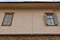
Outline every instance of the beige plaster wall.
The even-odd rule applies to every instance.
[[[45,9],[1,9],[0,12],[0,34],[60,34],[60,11],[59,10]],[[44,13],[47,12],[52,12],[56,13],[57,17],[57,18],[59,22],[58,26],[46,26],[45,24],[44,17]],[[12,26],[1,26],[3,19],[5,11],[6,12],[15,12],[12,23]]]
[[[31,33],[32,29],[31,30],[32,27],[32,10],[27,10],[23,9],[19,10],[14,9],[12,10],[2,10],[4,9],[0,10],[0,34],[31,34],[32,32]],[[12,23],[12,26],[1,26],[1,24],[3,20],[4,14],[6,12],[15,12]]]
[[[47,8],[47,10],[37,9],[33,9],[33,34],[60,34],[60,12],[57,8],[57,10],[51,10],[53,9],[48,10]],[[44,13],[46,12],[54,12],[56,14],[58,22],[58,26],[46,26],[44,19]]]

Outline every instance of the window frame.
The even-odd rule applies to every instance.
[[[55,13],[51,12],[46,12],[45,15],[47,15],[43,17],[45,18],[45,24],[48,26],[58,26],[58,23],[56,24],[56,20],[57,22],[59,21],[54,19],[56,19],[58,18],[57,17]],[[52,15],[53,16],[54,24],[55,25],[49,25],[48,22],[46,22],[48,19],[46,16],[48,15]],[[50,20],[51,22],[51,18],[49,18]],[[46,18],[47,18],[47,19],[46,20]],[[55,17],[56,17],[56,18],[55,18]]]
[[[14,13],[15,12],[5,12],[3,20],[1,26],[11,26],[12,24]],[[12,15],[11,21],[9,25],[7,24],[8,25],[4,25],[4,21],[6,17],[6,15]]]

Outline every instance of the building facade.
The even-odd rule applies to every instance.
[[[49,3],[47,2],[42,3],[44,2],[1,2],[0,5],[0,36],[1,34],[0,39],[2,40],[6,40],[4,39],[9,40],[60,40],[60,35],[59,37],[60,33],[60,3],[56,3],[52,2],[54,3],[50,2]]]

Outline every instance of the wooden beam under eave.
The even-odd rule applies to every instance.
[[[0,9],[60,9],[60,3],[0,3]]]

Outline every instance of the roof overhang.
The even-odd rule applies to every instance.
[[[60,9],[60,3],[58,2],[0,2],[0,9]]]

